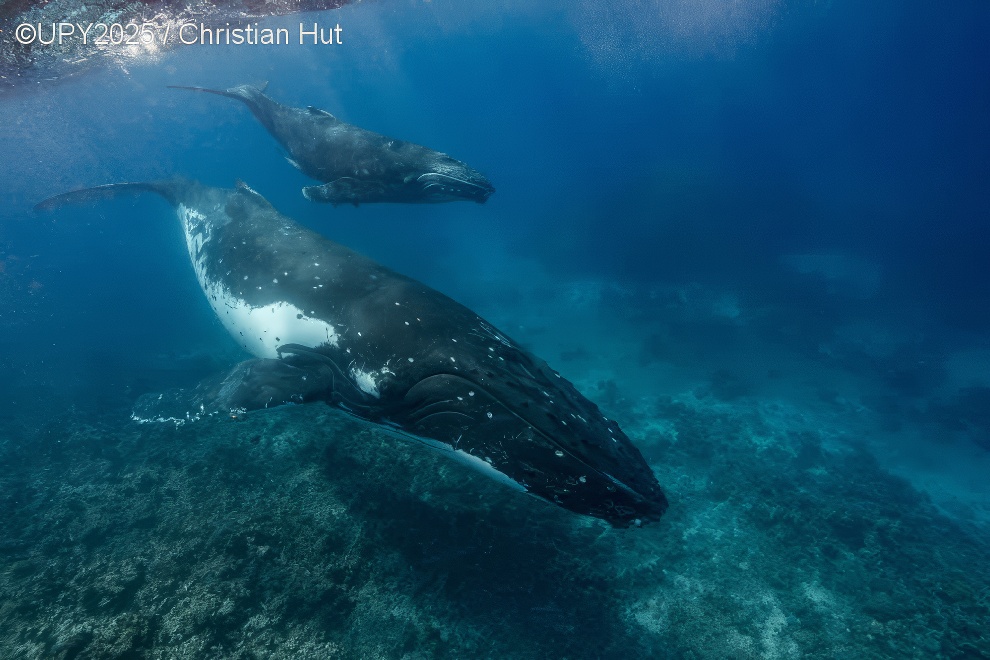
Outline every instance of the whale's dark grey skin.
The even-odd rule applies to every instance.
[[[668,504],[649,466],[615,421],[608,419],[567,380],[467,308],[419,282],[399,274],[280,215],[265,199],[242,183],[237,189],[217,189],[181,179],[161,182],[116,184],[59,195],[38,205],[38,210],[126,192],[153,191],[165,197],[176,209],[194,269],[207,299],[234,339],[255,357],[195,389],[142,397],[135,410],[135,420],[184,422],[212,414],[229,414],[295,402],[324,401],[368,422],[428,445],[503,482],[575,512],[601,518],[620,528],[658,520]]]
[[[348,203],[356,205],[375,202],[432,203],[455,201],[485,202],[495,190],[487,178],[461,161],[423,146],[388,137],[341,121],[328,112],[313,107],[297,108],[281,105],[265,95],[262,88],[243,84],[223,91],[197,87],[169,86],[174,89],[185,89],[221,95],[242,101],[289,154],[288,160],[303,173],[325,184],[303,188],[303,195],[311,201],[337,204]]]

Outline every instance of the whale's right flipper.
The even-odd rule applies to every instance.
[[[235,415],[246,411],[257,410],[295,403],[303,403],[320,398],[333,387],[334,374],[328,366],[310,363],[297,367],[285,359],[252,359],[238,364],[225,374],[207,379],[194,388],[171,390],[160,394],[156,393],[142,395],[135,404],[131,417],[138,422],[166,422],[181,424],[216,415]]]

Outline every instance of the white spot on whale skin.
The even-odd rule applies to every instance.
[[[376,371],[366,371],[352,366],[350,369],[350,374],[358,388],[364,392],[376,398],[380,398],[380,393],[378,386],[383,376],[387,374],[392,374],[387,365]]]

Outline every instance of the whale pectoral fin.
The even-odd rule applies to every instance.
[[[169,422],[180,424],[216,415],[235,415],[241,412],[315,400],[328,393],[333,383],[333,373],[326,365],[310,364],[298,366],[276,359],[253,359],[238,364],[225,374],[207,379],[194,388],[172,390],[159,394],[145,394],[137,400],[131,418],[140,422]]]
[[[375,181],[364,181],[350,177],[342,177],[334,181],[322,185],[305,187],[301,190],[303,194],[309,201],[330,203],[334,205],[345,203],[350,203],[356,206],[362,203],[387,201],[385,197],[385,185]]]

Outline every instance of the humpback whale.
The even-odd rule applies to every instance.
[[[291,403],[324,402],[387,431],[428,446],[466,464],[507,485],[577,513],[600,518],[619,528],[658,520],[668,506],[665,495],[644,458],[619,427],[562,376],[474,312],[428,286],[397,273],[289,219],[244,183],[233,189],[220,189],[181,179],[145,183],[118,183],[66,193],[39,203],[36,210],[54,209],[64,204],[145,191],[160,194],[175,208],[195,274],[210,305],[231,335],[253,357],[192,388],[141,397],[133,413],[136,420],[183,423],[211,415],[235,414]]]
[[[240,85],[223,91],[197,87],[173,86],[169,87],[210,93],[241,100],[288,153],[288,161],[306,175],[324,183],[303,188],[303,196],[315,202],[362,204],[376,202],[433,203],[463,200],[484,203],[495,190],[487,178],[461,161],[423,146],[388,137],[341,121],[328,112],[314,107],[296,108],[280,104],[263,94],[265,86]]]

